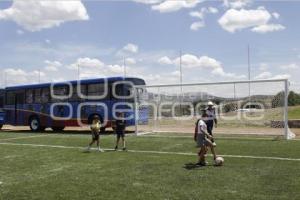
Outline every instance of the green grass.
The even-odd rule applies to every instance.
[[[211,166],[194,168],[185,168],[196,161],[196,155],[162,154],[147,152],[117,152],[109,151],[102,153],[95,152],[85,153],[79,148],[86,146],[90,139],[90,135],[52,134],[36,137],[23,138],[29,136],[41,136],[38,134],[0,132],[0,143],[13,143],[9,144],[0,144],[0,200],[29,199],[44,199],[48,200],[65,199],[77,200],[82,199],[150,199],[219,199],[226,200],[236,199],[241,200],[256,199],[300,199],[300,161],[295,160],[291,161],[283,160],[226,157],[228,155],[260,156],[290,158],[300,159],[300,141],[275,141],[270,138],[220,138],[216,140],[218,144],[217,153],[224,154],[225,165],[221,167],[215,167]],[[196,153],[195,144],[190,137],[142,137],[128,136],[126,140],[130,150],[147,151]],[[115,137],[111,136],[103,136],[101,141],[104,148],[113,148]],[[17,146],[13,144],[51,145],[77,147],[68,149],[43,146]],[[5,140],[7,138],[14,138],[19,137],[19,139]],[[211,164],[212,158],[208,156],[208,160]]]
[[[300,119],[300,106],[297,106],[293,107],[289,107],[289,111],[288,116],[289,114],[289,119]]]

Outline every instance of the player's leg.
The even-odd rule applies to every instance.
[[[215,149],[213,144],[210,140],[206,139],[205,144],[208,148],[209,147],[213,156],[214,161],[215,160],[217,156],[216,155]]]
[[[120,140],[120,134],[117,133],[117,137],[115,149],[116,151],[118,149],[118,145]]]
[[[123,151],[127,149],[126,148],[125,136],[123,132],[122,136],[123,150]]]
[[[198,161],[197,165],[204,166],[206,165],[205,158],[205,154],[206,152],[204,144],[200,149],[198,153],[199,160]]]
[[[207,124],[207,131],[209,134],[209,135],[213,136],[213,131],[212,133],[213,129],[214,122],[210,120]],[[211,139],[213,145],[216,146],[216,144],[214,140],[215,139]]]

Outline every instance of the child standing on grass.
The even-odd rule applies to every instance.
[[[118,150],[118,146],[119,144],[120,138],[122,138],[123,148],[122,150],[124,151],[126,150],[125,135],[125,128],[126,126],[124,118],[124,113],[117,112],[117,117],[115,121],[114,122],[114,126],[115,132],[117,136],[116,144],[115,149],[116,150]]]
[[[96,142],[98,151],[100,152],[104,152],[100,147],[100,142],[99,140],[101,127],[101,123],[100,119],[98,115],[95,115],[93,118],[91,126],[92,140],[87,148],[87,151],[90,151],[91,146]]]
[[[205,160],[205,156],[207,152],[207,149],[209,146],[213,155],[213,159],[215,160],[217,156],[216,155],[212,141],[213,137],[205,131],[207,130],[206,119],[207,121],[208,116],[206,113],[202,113],[202,118],[197,121],[196,124],[194,136],[194,139],[197,143],[197,147],[199,147],[200,148],[198,154],[199,159],[197,165],[204,166],[207,164]]]

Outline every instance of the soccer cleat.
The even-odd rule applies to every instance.
[[[213,146],[216,147],[217,146],[215,142],[213,142]]]
[[[118,146],[116,146],[114,150],[117,151],[118,150]]]
[[[124,148],[121,150],[126,151],[127,150],[126,147],[122,147]]]

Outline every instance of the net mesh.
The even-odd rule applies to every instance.
[[[261,135],[284,136],[286,131],[285,128],[285,96],[286,92],[285,81],[274,80],[273,81],[222,83],[195,84],[177,85],[143,86],[136,87],[136,131],[138,135],[149,133],[168,133],[172,134],[181,133],[185,133],[189,134],[193,133],[196,121],[201,117],[202,113],[207,112],[208,102],[212,102],[215,115],[217,122],[217,127],[213,129],[214,134],[231,135]]]

